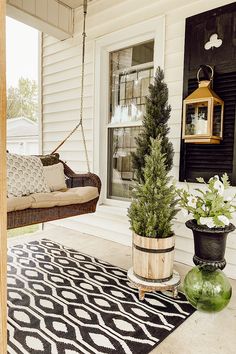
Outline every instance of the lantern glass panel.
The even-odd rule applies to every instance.
[[[207,101],[205,102],[201,102],[189,104],[186,104],[186,122],[185,135],[204,135],[208,134],[208,103]]]
[[[223,106],[220,104],[216,104],[218,103],[214,104],[213,117],[213,136],[217,136],[220,137],[221,135],[221,126],[222,112]]]

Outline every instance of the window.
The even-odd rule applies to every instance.
[[[140,133],[143,116],[145,112],[145,98],[148,94],[148,89],[154,74],[153,64],[154,50],[154,40],[110,53],[110,112],[108,128],[108,197],[116,199],[129,199],[132,188],[132,180],[134,176],[132,167],[131,154],[135,149],[135,138]]]

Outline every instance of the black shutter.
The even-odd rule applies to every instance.
[[[184,73],[184,90],[183,99],[197,88],[196,72],[201,64],[210,65],[214,68],[215,74],[213,82],[213,90],[225,101],[223,133],[223,141],[218,145],[185,144],[182,140],[181,144],[180,181],[186,180],[191,182],[195,182],[197,177],[201,176],[208,179],[216,174],[228,173],[233,184],[236,185],[236,153],[235,148],[236,142],[235,129],[236,107],[236,2],[229,5],[191,17],[186,20],[185,54]],[[223,42],[221,47],[208,50],[204,50],[204,45],[213,33],[217,33],[219,37]]]

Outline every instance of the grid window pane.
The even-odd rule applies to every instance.
[[[137,127],[137,122],[141,122],[145,113],[145,109],[146,97],[149,92],[149,86],[153,79],[154,40],[135,46],[110,53],[110,113],[108,129],[109,138],[108,153],[108,198],[129,199],[131,196],[131,191],[133,187],[133,183],[134,173],[132,167],[131,152],[136,150],[135,142],[135,138],[139,133],[141,129],[141,123]],[[117,129],[114,125],[118,125]]]
[[[131,191],[133,187],[132,178],[133,180],[134,175],[132,167],[131,152],[135,151],[136,147],[135,138],[140,133],[141,127],[132,127],[130,128],[113,128],[109,129],[109,143],[111,150],[110,158],[109,189],[108,191],[109,197],[114,197],[119,198],[126,199],[131,197]]]
[[[117,123],[137,121],[142,119],[145,105],[145,98],[148,93],[148,89],[153,77],[153,56],[154,42],[152,41],[147,43],[115,52],[111,53],[110,58],[110,71],[111,75],[110,80],[110,85],[111,89],[110,96],[111,107],[110,112],[110,123]]]

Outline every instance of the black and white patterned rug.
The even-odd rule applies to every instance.
[[[178,299],[174,299],[170,296],[159,293],[146,294],[144,302],[138,300],[138,291],[132,288],[127,278],[127,272],[115,266],[63,246],[49,240],[42,240],[9,248],[8,280],[8,354],[17,354],[71,354],[104,353],[129,354],[148,353],[177,327],[193,313],[193,308],[189,304],[181,293]]]

